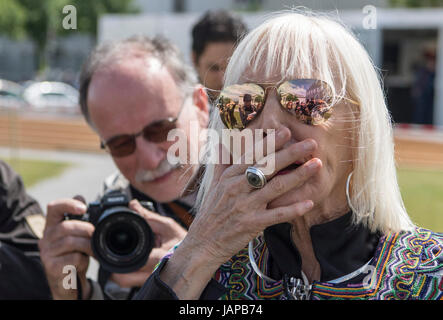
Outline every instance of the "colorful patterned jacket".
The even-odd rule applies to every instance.
[[[251,248],[251,255],[258,269],[265,275],[278,280],[264,280],[253,270],[247,246],[219,268],[203,292],[201,299],[223,299],[227,300],[250,299],[256,300],[267,299],[283,300],[296,298],[317,300],[334,299],[346,299],[403,300],[408,299],[443,300],[443,235],[421,228],[376,237],[373,246],[364,246],[375,236],[363,227],[355,229],[351,232],[344,231],[351,215],[349,214],[316,230],[317,235],[311,230],[311,238],[322,236],[327,239],[321,244],[326,247],[326,251],[317,250],[316,254],[322,266],[322,279],[307,285],[294,277],[288,278],[286,274],[297,268],[296,259],[291,261],[291,254],[297,256],[297,252],[280,250],[277,255],[274,247],[283,248],[290,238],[281,237],[282,229],[278,231],[280,243],[265,233],[255,239]],[[177,299],[175,293],[160,279],[159,274],[174,251],[173,249],[162,261],[137,295],[136,299]],[[338,255],[335,264],[341,266],[342,271],[337,279],[332,271],[328,273],[326,269],[334,271],[334,267],[323,260],[333,260]],[[275,276],[275,261],[270,252],[280,257],[280,268],[285,273],[283,277]],[[357,260],[345,267],[346,260],[353,260],[361,251],[371,255],[363,254],[364,259]],[[337,238],[343,233],[351,236],[340,240],[332,240],[334,235],[327,233],[332,230]],[[327,242],[337,242],[339,246],[332,245]],[[353,251],[347,255],[343,251]]]
[[[418,228],[411,232],[392,233],[381,237],[374,256],[366,267],[366,275],[361,282],[356,283],[349,280],[328,282],[313,282],[309,294],[309,298],[317,300],[330,299],[417,299],[430,300],[438,299],[443,300],[443,235],[435,233],[425,229]],[[226,292],[219,298],[223,299],[288,299],[287,291],[283,280],[271,282],[262,279],[251,269],[247,247],[220,267],[215,276],[215,280],[226,288]],[[263,238],[259,237],[254,248],[254,254],[259,268],[266,274],[268,250]]]

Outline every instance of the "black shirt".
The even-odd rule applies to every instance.
[[[27,218],[34,217],[44,220],[41,209],[38,203],[26,193],[23,183],[19,175],[14,172],[6,163],[0,160],[0,299],[50,299],[51,295],[42,264],[40,260],[38,245],[38,237],[33,230]]]
[[[373,257],[380,238],[380,234],[372,232],[363,225],[352,225],[352,211],[334,220],[322,224],[311,226],[310,233],[315,255],[321,267],[321,281],[329,281],[351,273],[364,265]],[[277,280],[289,277],[301,278],[301,270],[302,262],[301,257],[291,237],[291,224],[284,223],[268,227],[264,232],[264,236],[270,255],[270,277]],[[175,293],[161,280],[159,275],[168,260],[164,260],[149,278],[135,298],[140,300],[171,299],[177,299]],[[224,287],[212,279],[204,290],[200,299],[207,299],[211,300],[219,298],[224,292]],[[361,279],[352,278],[356,281]]]

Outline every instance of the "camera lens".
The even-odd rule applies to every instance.
[[[126,223],[120,223],[122,224],[115,225],[110,228],[107,233],[107,237],[106,241],[110,250],[118,255],[124,255],[131,254],[135,249],[137,245],[138,241],[138,236],[136,230],[130,225]]]
[[[135,271],[142,267],[146,262],[152,249],[154,241],[154,234],[145,219],[133,211],[125,207],[113,207],[104,211],[97,222],[95,231],[92,238],[92,247],[94,254],[101,266],[106,270],[113,273],[127,273]]]

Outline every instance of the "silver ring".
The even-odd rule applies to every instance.
[[[245,175],[248,182],[251,187],[259,189],[264,187],[267,181],[267,180],[263,172],[259,169],[251,166],[250,168],[249,166],[245,172]]]

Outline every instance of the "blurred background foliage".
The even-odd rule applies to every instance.
[[[37,48],[38,61],[39,67],[44,64],[43,52],[48,41],[51,37],[66,35],[69,31],[64,29],[62,25],[63,18],[68,14],[63,14],[63,8],[68,5],[74,6],[77,11],[77,31],[83,33],[87,33],[95,38],[97,34],[97,22],[100,15],[107,13],[137,13],[139,9],[134,6],[133,0],[96,0],[92,1],[84,0],[47,0],[43,1],[29,0],[0,0],[0,34],[14,39],[29,38],[34,42]]]
[[[412,8],[425,7],[439,7],[443,6],[443,0],[390,0],[389,2],[392,7],[408,7]]]

